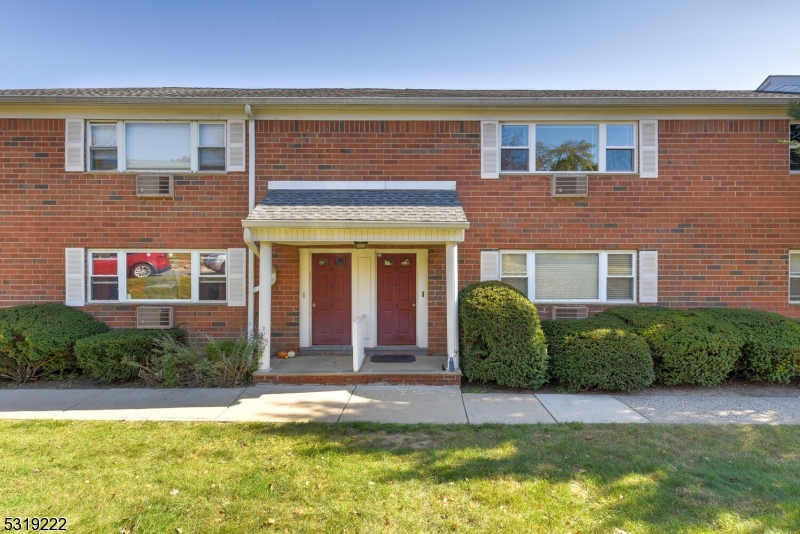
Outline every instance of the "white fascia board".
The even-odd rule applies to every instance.
[[[456,191],[456,181],[268,181],[268,190],[425,190]]]
[[[312,228],[329,229],[333,228],[338,229],[370,228],[391,229],[397,230],[406,228],[413,229],[469,229],[470,222],[429,222],[377,221],[341,221],[331,220],[327,221],[311,220],[306,221],[288,220],[242,220],[242,227],[247,228],[260,228],[307,229]]]

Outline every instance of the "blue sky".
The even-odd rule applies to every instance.
[[[0,0],[0,88],[192,86],[197,87],[357,87],[482,89],[755,89],[768,74],[800,74],[800,56],[797,49],[798,0],[623,0],[615,1],[553,0],[549,1],[467,0],[459,1],[377,0],[215,1],[127,0]]]

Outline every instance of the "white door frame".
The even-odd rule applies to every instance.
[[[352,313],[351,322],[363,313],[368,317],[366,347],[373,348],[377,346],[377,254],[416,254],[416,313],[417,347],[428,348],[428,249],[386,249],[320,248],[299,248],[299,340],[301,348],[311,347],[311,268],[311,254],[339,254],[344,253],[351,254],[352,282],[351,280]]]

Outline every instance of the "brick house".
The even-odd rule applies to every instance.
[[[0,301],[4,306],[57,300],[80,308],[118,328],[175,323],[196,335],[233,336],[250,325],[270,332],[271,346],[260,362],[266,372],[271,366],[270,353],[277,349],[327,347],[412,347],[446,357],[457,371],[457,290],[478,280],[503,279],[528,294],[544,317],[579,317],[618,305],[754,307],[800,319],[800,236],[796,200],[800,194],[800,160],[778,142],[800,137],[800,127],[785,116],[788,101],[798,97],[798,77],[770,77],[757,91],[481,91],[338,89],[69,89],[0,91]]]

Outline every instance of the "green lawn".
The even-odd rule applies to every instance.
[[[540,532],[547,533],[800,532],[800,426],[694,426],[626,425],[461,426],[321,425],[18,421],[0,421],[0,517],[67,517],[69,531],[93,533],[298,532]]]

